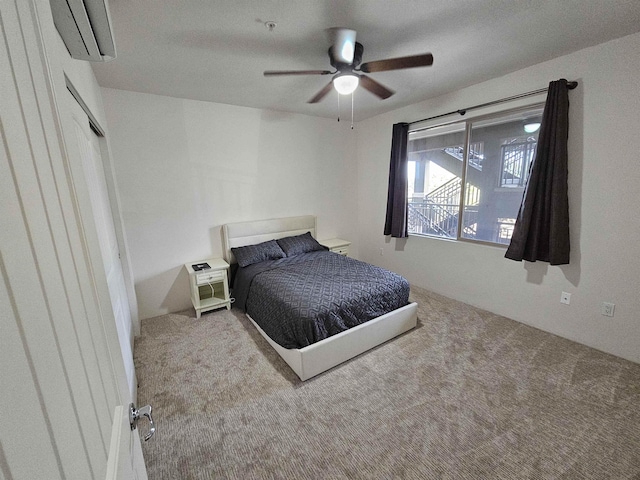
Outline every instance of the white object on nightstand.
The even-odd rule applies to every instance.
[[[192,303],[196,312],[196,318],[200,318],[202,312],[224,307],[231,309],[231,301],[229,293],[228,278],[228,274],[229,264],[221,258],[211,258],[185,264],[189,277]],[[207,263],[211,268],[195,271],[192,266],[201,263]]]
[[[335,238],[331,239],[319,241],[319,243],[327,247],[332,252],[347,256],[349,248],[351,242],[346,240]]]

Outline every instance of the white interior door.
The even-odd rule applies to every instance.
[[[132,398],[136,396],[136,378],[133,357],[133,330],[119,249],[100,150],[99,139],[95,132],[91,129],[87,115],[72,96],[68,94],[67,98],[74,127],[76,143],[78,148],[77,152],[80,157],[88,190],[104,268],[108,286],[127,378],[128,384]]]
[[[121,345],[110,306],[110,300],[82,165],[77,149],[74,131],[65,106],[62,74],[49,63],[44,45],[56,41],[56,37],[43,38],[42,28],[53,29],[48,2],[40,0],[2,0],[0,6],[0,192],[0,366],[0,479],[85,479],[89,480],[146,478],[138,434],[128,427],[128,405],[132,394],[128,390]]]
[[[142,455],[140,437],[130,429],[128,408],[122,405],[116,408],[114,418],[111,443],[107,467],[106,480],[147,480],[146,469]]]

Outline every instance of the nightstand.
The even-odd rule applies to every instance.
[[[319,243],[327,247],[332,252],[347,256],[348,254],[349,247],[352,242],[345,240],[337,238],[332,238],[334,239],[330,239],[319,241]]]
[[[211,258],[185,264],[189,277],[192,303],[196,313],[196,318],[200,318],[202,312],[224,307],[231,309],[231,303],[228,282],[228,274],[229,264],[221,258]],[[207,263],[211,268],[195,271],[192,266],[201,263]]]

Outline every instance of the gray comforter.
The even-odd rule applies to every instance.
[[[278,344],[286,348],[301,348],[365,322],[408,304],[409,284],[403,277],[379,267],[327,251],[317,251],[282,259],[263,262],[239,269],[235,276],[233,294],[235,298],[234,306],[242,309]]]

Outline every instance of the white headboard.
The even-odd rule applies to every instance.
[[[238,247],[255,244],[270,240],[282,238],[289,236],[298,235],[310,232],[313,237],[316,238],[316,216],[312,215],[290,217],[275,219],[241,222],[222,225],[223,245],[225,260],[230,264],[235,263],[235,259],[231,251],[231,247]]]

